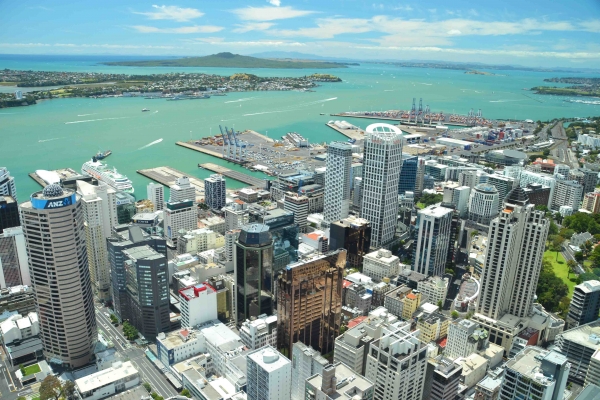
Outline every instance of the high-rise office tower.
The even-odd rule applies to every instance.
[[[205,193],[205,203],[212,209],[219,210],[226,205],[226,184],[225,180],[222,175],[218,174],[213,174],[209,178],[204,179]]]
[[[308,223],[307,219],[309,212],[309,201],[308,197],[299,195],[291,192],[287,192],[284,197],[284,210],[294,213],[294,221],[299,227],[302,233],[306,232],[306,230]]]
[[[0,167],[0,196],[11,196],[15,202],[18,202],[17,193],[15,184],[14,179],[10,174],[6,167]]]
[[[195,202],[196,198],[196,194],[194,186],[190,182],[189,178],[185,176],[176,179],[176,183],[170,187],[170,195],[169,202],[177,202],[190,201]]]
[[[191,199],[186,201],[172,202],[168,202],[165,204],[164,215],[164,233],[168,243],[171,247],[177,245],[177,238],[184,232],[196,229],[198,226],[198,212],[195,203]]]
[[[532,307],[541,267],[544,248],[542,244],[546,242],[549,228],[549,222],[542,211],[535,210],[534,206],[528,203],[528,198],[521,187],[517,187],[510,192],[505,202],[505,207],[497,218],[492,220],[488,235],[485,265],[481,279],[481,291],[479,296],[478,313],[498,321],[506,313],[519,317],[525,317],[530,314]]]
[[[367,356],[365,377],[375,384],[374,400],[394,399],[413,400],[421,400],[425,381],[428,358],[426,345],[418,339],[419,330],[408,333],[401,329],[391,330],[382,337],[370,343],[370,350]]]
[[[554,168],[553,174],[554,176],[558,175],[562,175],[565,178],[569,178],[570,168],[568,165],[562,164],[556,164]]]
[[[416,199],[420,198],[425,187],[425,159],[418,156],[417,165],[417,172],[415,186],[414,195]]]
[[[342,291],[343,273],[346,262],[346,250],[337,250],[308,260],[289,265],[286,269],[277,279],[278,349],[285,349],[289,355],[294,343],[300,341],[311,346],[324,354],[328,353],[333,350],[335,338],[339,335],[341,323]]]
[[[125,269],[127,298],[131,324],[136,327],[143,336],[150,341],[154,341],[158,333],[171,330],[169,306],[170,302],[168,275],[168,265],[166,257],[147,245],[142,245],[128,248],[122,251],[124,258],[123,264]]]
[[[26,245],[22,227],[5,228],[0,234],[0,288],[4,288],[22,285],[31,286],[31,280],[29,270]]]
[[[447,358],[443,356],[439,356],[435,358],[430,358],[428,362],[426,380],[424,387],[423,399],[436,400],[456,400],[459,389],[459,383],[463,369],[461,364],[452,359]]]
[[[335,250],[343,248],[347,251],[347,259],[348,265],[359,269],[363,264],[363,259],[364,255],[370,252],[370,244],[371,230],[369,221],[361,218],[357,218],[353,216],[349,216],[348,218],[333,222],[330,226],[329,248]]]
[[[116,191],[107,185],[101,182],[99,186],[95,186],[83,181],[77,181],[77,192],[81,197],[81,203],[83,210],[88,259],[90,274],[94,290],[100,300],[107,301],[110,297],[110,267],[106,242],[106,239],[111,236],[112,228],[117,225],[117,216],[115,195]]]
[[[593,192],[598,182],[598,172],[591,170],[587,168],[581,168],[576,171],[578,172],[576,180],[582,185],[583,189],[583,194],[581,195],[591,192]],[[568,179],[574,179],[569,177]]]
[[[43,191],[32,194],[30,200],[20,205],[21,220],[27,247],[32,285],[36,294],[36,306],[40,321],[40,337],[42,341],[45,359],[68,368],[77,368],[88,364],[93,358],[93,352],[97,339],[97,331],[91,279],[88,266],[83,209],[79,196],[72,190],[62,188],[54,183],[45,187]]]
[[[115,313],[120,320],[130,320],[133,318],[129,301],[129,296],[127,290],[127,278],[125,264],[127,258],[124,252],[128,249],[147,245],[165,257],[167,257],[167,247],[165,238],[157,236],[151,236],[147,234],[138,226],[119,226],[114,229],[111,237],[107,238],[107,242],[108,254],[110,266],[113,304]]]
[[[416,186],[417,175],[418,165],[418,157],[411,154],[402,153],[402,165],[399,182],[398,194],[404,194],[409,191],[414,193]]]
[[[356,177],[355,179],[354,177],[352,196],[352,206],[354,210],[360,211],[362,202],[362,186],[363,182],[362,177]]]
[[[325,221],[329,223],[333,221],[348,217],[350,207],[351,191],[351,178],[352,148],[351,144],[346,142],[331,142],[327,149],[327,153],[325,179],[325,189],[324,210],[323,215]]]
[[[240,325],[247,319],[251,319],[262,314],[273,315],[274,292],[273,259],[273,239],[268,226],[261,224],[249,224],[241,227],[235,250],[234,273],[236,277],[237,293],[236,292],[237,313],[235,317],[236,325]]]
[[[372,124],[366,128],[367,133],[364,144],[363,195],[361,210],[361,217],[371,222],[371,242],[374,247],[379,247],[388,243],[392,240],[395,235],[398,204],[398,189],[402,160],[402,132],[397,127],[387,124]]]
[[[165,204],[164,195],[164,188],[162,184],[152,182],[147,185],[147,197],[153,204],[153,212],[159,211],[164,209],[164,202]]]
[[[559,400],[563,399],[568,377],[571,367],[565,355],[555,351],[547,351],[539,347],[529,346],[507,362],[502,384],[498,398],[500,400],[527,399],[536,399]]]
[[[584,189],[581,184],[574,180],[569,180],[557,179],[556,181],[550,208],[555,211],[559,211],[562,206],[568,206],[577,211],[580,207],[581,201],[583,199]]]
[[[323,369],[328,363],[327,359],[322,357],[321,353],[309,346],[308,346],[301,342],[294,343],[291,357],[292,361],[292,379],[291,400],[305,400],[305,383],[306,379],[316,374],[322,374]]]
[[[246,355],[247,365],[247,386],[246,391],[248,400],[286,400],[290,399],[291,380],[291,361],[271,346],[265,346]]]
[[[237,200],[222,209],[224,213],[225,223],[225,230],[231,230],[238,229],[249,222],[249,212],[246,203],[240,200]]]
[[[491,221],[494,218],[498,215],[499,205],[499,196],[498,191],[495,186],[488,184],[478,184],[473,190],[469,198],[468,213],[468,219],[477,223],[488,226]]]
[[[0,195],[0,233],[2,233],[4,229],[9,228],[16,227],[20,225],[19,212],[18,205],[16,201],[13,197],[7,195],[3,196]]]
[[[474,353],[483,350],[487,345],[489,343],[488,332],[482,328],[476,323],[470,320],[465,319],[451,322],[448,328],[447,345],[444,354],[448,357],[453,359],[460,358],[465,358]]]
[[[573,328],[597,320],[600,310],[600,281],[596,280],[590,280],[575,286],[566,321],[569,328]]]
[[[465,218],[468,212],[468,206],[471,193],[471,188],[467,186],[451,186],[447,186],[444,188],[443,203],[452,204],[458,213],[460,217]]]
[[[452,209],[437,205],[433,205],[418,211],[417,216],[417,225],[418,235],[415,247],[413,259],[413,270],[425,275],[434,276],[442,276],[445,270],[451,238],[453,211]]]

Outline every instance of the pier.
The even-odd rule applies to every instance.
[[[224,176],[238,181],[249,185],[254,187],[265,188],[265,180],[263,179],[254,177],[241,172],[236,171],[211,163],[205,163],[198,166],[208,170],[220,174]]]
[[[224,158],[222,154],[215,151],[210,150],[202,146],[189,143],[180,141],[179,141],[175,143],[178,144],[176,145],[183,147],[196,151],[204,153],[218,158],[222,159]]]
[[[50,171],[47,171],[54,174],[56,174],[59,180],[68,179],[73,177],[83,175],[70,168],[64,168]],[[49,184],[37,174],[37,172],[27,174],[43,188]]]
[[[159,167],[147,169],[137,170],[136,172],[150,179],[168,187],[176,184],[176,180],[184,176],[188,177],[191,185],[195,187],[197,197],[204,198],[204,182],[187,174],[168,166],[163,166]]]
[[[333,129],[345,136],[351,139],[358,140],[364,140],[365,136],[365,134],[364,130],[360,129],[342,129],[334,125],[335,124],[326,123],[326,125],[332,129]]]

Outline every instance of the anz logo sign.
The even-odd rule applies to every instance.
[[[55,209],[59,208],[66,207],[75,203],[76,199],[75,193],[71,195],[63,198],[49,200],[45,200],[33,198],[31,199],[32,205],[35,209]]]

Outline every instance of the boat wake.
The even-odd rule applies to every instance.
[[[84,114],[76,115],[79,117],[94,115],[98,114],[96,113],[91,113],[89,114]]]
[[[385,89],[384,92],[393,92],[394,90],[389,89]]]
[[[297,106],[289,109],[269,111],[254,113],[243,114],[242,116],[251,116],[267,114],[276,113],[281,113],[294,111],[302,108],[316,105],[335,100],[339,99],[337,98],[339,97],[334,97],[332,98],[324,99],[306,103],[300,104]]]
[[[430,86],[434,84],[426,83],[420,83],[420,84]]]
[[[163,139],[161,138],[159,139],[154,141],[146,145],[139,148],[138,150],[141,150],[149,147],[159,143],[163,141]]]
[[[251,98],[246,98],[236,99],[238,100],[225,101],[224,104],[233,103],[235,103],[249,101],[256,99],[256,97],[249,97]]]
[[[112,118],[105,118],[88,120],[74,121],[69,122],[65,122],[65,124],[74,124],[91,122],[109,120],[116,120],[128,118],[130,117],[114,117]]]
[[[255,113],[243,114],[243,116],[250,116],[267,114],[276,113],[280,113],[294,111],[294,110],[290,109],[292,110],[286,110],[270,111]]]
[[[39,140],[38,142],[40,143],[52,141],[56,140],[65,139],[65,137],[58,137],[60,138],[55,138]]]
[[[594,101],[582,100],[571,99],[567,100],[563,100],[566,102],[573,103],[587,104],[592,105],[600,105],[600,101]]]
[[[520,100],[492,100],[488,102],[495,103],[502,103],[509,102],[522,101]]]

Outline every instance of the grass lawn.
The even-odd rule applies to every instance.
[[[34,397],[30,400],[40,400],[40,396],[39,395]]]
[[[31,375],[37,373],[41,371],[41,370],[38,364],[34,364],[26,367],[24,367],[25,376]]]
[[[569,290],[569,297],[571,297],[573,293],[574,287],[576,283],[571,281],[568,277],[568,269],[567,264],[562,254],[558,254],[558,260],[556,256],[557,253],[549,250],[544,253],[544,260],[550,262],[553,268],[554,273],[568,286]],[[571,274],[571,277],[575,277],[575,274]]]

